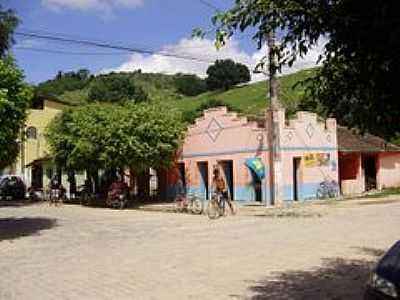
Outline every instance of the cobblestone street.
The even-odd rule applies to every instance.
[[[121,211],[74,206],[50,207],[45,204],[21,206],[0,205],[0,299],[362,299],[362,290],[373,262],[392,244],[400,238],[400,201],[389,201],[383,204],[372,202],[368,205],[359,204],[339,206],[306,206],[309,211],[319,213],[300,216],[272,217],[262,213],[250,216],[240,215],[211,221],[205,216],[126,210]]]

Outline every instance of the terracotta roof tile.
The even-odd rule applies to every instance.
[[[338,145],[339,151],[358,152],[381,152],[385,151],[392,152],[400,152],[400,147],[393,144],[375,135],[367,134],[362,135],[355,130],[346,128],[347,127],[338,126],[337,131]]]

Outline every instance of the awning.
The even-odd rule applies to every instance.
[[[265,178],[265,167],[261,159],[259,158],[249,158],[251,159],[246,159],[246,163],[245,161],[246,166],[250,168],[257,176],[260,180]]]
[[[51,157],[47,156],[44,157],[36,159],[25,165],[25,167],[31,167],[36,165],[40,165],[51,160]]]

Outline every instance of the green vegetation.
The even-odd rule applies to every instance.
[[[0,121],[0,169],[10,165],[17,157],[19,150],[20,129],[23,125],[26,118],[26,112],[29,106],[32,95],[32,90],[24,81],[24,76],[22,71],[18,69],[12,57],[7,54],[13,42],[13,33],[19,21],[12,10],[4,10],[0,4]]]
[[[10,165],[17,157],[19,150],[20,128],[23,126],[32,95],[32,89],[23,81],[24,79],[23,73],[17,68],[12,58],[10,57],[4,59],[0,59],[0,144],[0,169]]]
[[[147,73],[143,73],[139,70],[132,72],[127,72],[104,74],[96,76],[90,74],[83,80],[76,75],[81,71],[75,72],[68,72],[64,74],[61,72],[53,79],[39,84],[36,89],[36,93],[43,95],[51,95],[72,104],[82,105],[90,102],[89,98],[93,85],[96,90],[102,82],[112,81],[114,82],[111,86],[115,83],[117,85],[123,81],[123,85],[127,85],[131,84],[144,95],[155,102],[172,100],[184,97],[177,92],[175,81],[179,75],[170,75]],[[112,97],[106,101],[114,101],[114,95],[106,95]],[[100,98],[97,94],[95,97]]]
[[[184,93],[189,94],[198,92],[203,89],[204,80],[192,75],[185,75],[181,74],[171,75],[144,73],[138,71],[128,73],[112,73],[105,75],[100,75],[94,79],[89,76],[89,83],[81,89],[72,90],[68,90],[56,95],[59,99],[72,104],[83,105],[89,103],[89,97],[90,89],[96,82],[100,78],[105,81],[109,78],[119,78],[124,77],[135,83],[135,86],[140,86],[146,93],[153,103],[166,104],[172,108],[176,108],[183,112],[191,112],[194,114],[203,105],[211,100],[217,101],[219,105],[227,105],[233,110],[242,112],[248,114],[262,114],[266,107],[267,102],[266,98],[268,86],[265,81],[234,87],[228,90],[209,91],[195,96],[184,96]],[[315,75],[317,69],[310,69],[301,71],[296,73],[280,77],[280,88],[281,100],[287,111],[290,114],[296,111],[304,95],[304,87],[297,84]],[[53,80],[39,85],[37,90],[44,91],[54,84]]]
[[[176,74],[176,78],[175,83],[178,94],[179,93],[186,96],[195,96],[203,93],[207,91],[207,87],[206,82],[204,79],[202,79],[195,75],[189,74],[182,74],[178,73],[180,74]]]
[[[183,140],[184,125],[178,113],[171,111],[167,114],[159,106],[146,104],[134,104],[130,103],[125,105],[97,104],[87,105],[76,108],[71,108],[64,111],[53,120],[47,129],[46,136],[53,156],[57,164],[68,170],[86,170],[95,183],[99,169],[108,170],[129,168],[139,173],[150,168],[158,169],[168,167],[175,157],[177,151]]]
[[[0,58],[4,58],[7,55],[8,51],[13,43],[14,42],[13,38],[13,34],[19,22],[19,21],[13,10],[4,10],[1,4],[0,5]]]
[[[250,73],[248,67],[240,63],[236,63],[230,59],[226,59],[224,60],[218,60],[212,65],[208,67],[207,72],[207,77],[206,82],[208,90],[212,91],[215,90],[227,90],[232,87],[240,83],[244,83],[249,82],[251,78]]]
[[[112,102],[110,103],[129,101],[136,103],[146,102],[148,100],[148,96],[141,86],[138,85],[125,74],[111,74],[106,76],[102,75],[95,78],[91,84],[88,96],[89,102]]]
[[[237,87],[235,87],[227,91],[217,91],[204,93],[195,97],[190,97],[169,102],[171,106],[179,109],[184,112],[194,112],[211,100],[218,101],[218,105],[226,105],[236,111],[254,115],[263,114],[267,105],[267,99],[266,97],[268,89],[267,82],[264,81]],[[304,89],[299,83],[315,75],[316,69],[308,69],[292,74],[280,77],[280,98],[283,104],[286,108],[289,115],[295,112],[301,102],[304,95]]]
[[[193,92],[183,87],[192,83],[195,89],[197,89],[195,80],[199,86],[205,84],[204,80],[192,75],[184,75],[182,74],[172,75],[141,73],[139,70],[131,73],[112,73],[98,77],[106,80],[110,77],[125,77],[144,89],[152,103],[160,105],[166,104],[170,109],[177,109],[183,113],[184,120],[191,122],[204,109],[216,106],[225,105],[231,110],[246,114],[257,115],[263,114],[267,104],[267,99],[268,83],[264,81],[234,87],[225,91],[211,91],[200,94],[196,96],[184,96],[182,90],[189,93]],[[308,109],[313,106],[304,100],[304,88],[300,83],[314,76],[317,69],[311,69],[280,77],[280,98],[289,115],[292,114],[301,107],[303,109]],[[67,91],[57,97],[68,103],[83,105],[88,103],[90,88],[97,79],[92,79],[90,84],[82,89]],[[176,87],[181,84],[182,91],[178,91]],[[178,85],[176,81],[180,81]]]
[[[90,82],[93,78],[88,70],[84,69],[81,69],[76,72],[72,72],[74,71],[64,73],[59,71],[55,78],[39,84],[36,90],[39,94],[52,95],[60,95],[65,92],[79,90],[85,88]]]
[[[235,34],[249,30],[253,32],[253,37],[259,49],[276,33],[277,42],[271,51],[278,60],[268,67],[279,70],[282,66],[291,65],[306,54],[323,39],[326,41],[320,61],[322,65],[317,74],[308,84],[307,93],[314,101],[314,107],[319,107],[324,115],[336,117],[339,123],[392,139],[400,136],[400,89],[398,89],[398,79],[400,75],[400,38],[400,27],[396,1],[361,1],[345,0],[337,1],[315,0],[248,0],[234,2],[229,10],[216,12],[212,18],[216,33],[216,43],[218,47],[223,47],[228,39]],[[194,34],[204,36],[205,32],[196,28]],[[260,63],[266,67],[266,59]]]

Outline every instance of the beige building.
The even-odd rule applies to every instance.
[[[38,188],[42,188],[47,185],[49,180],[56,172],[55,167],[52,162],[49,155],[50,151],[45,136],[45,132],[46,128],[49,124],[68,104],[54,98],[35,97],[28,115],[25,126],[21,133],[24,137],[20,147],[20,152],[15,164],[10,168],[10,172],[21,176],[28,187],[32,185]]]

